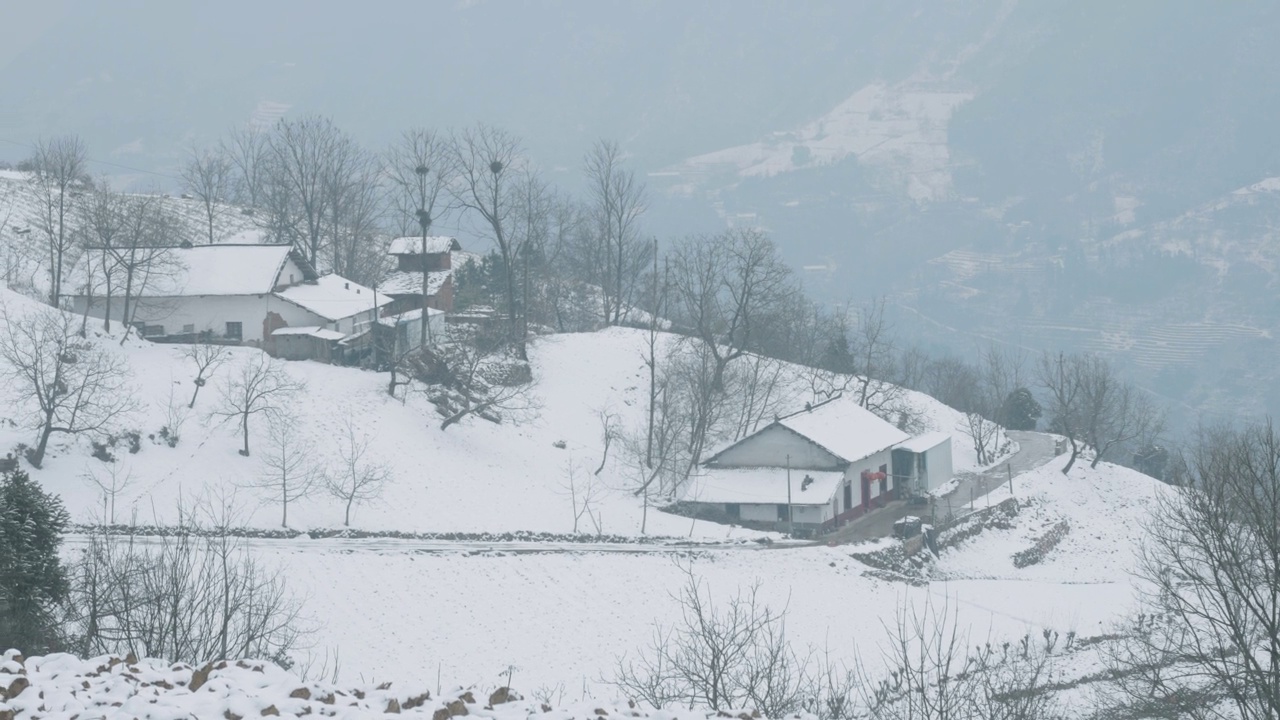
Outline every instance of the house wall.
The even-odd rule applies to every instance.
[[[302,270],[290,256],[286,261],[276,279],[276,283],[273,289],[277,291],[289,286],[303,282],[304,275]]]
[[[740,504],[738,519],[745,523],[757,523],[771,527],[778,530],[785,530],[787,526],[787,519],[780,519],[778,505],[774,504]],[[830,505],[793,505],[791,508],[793,521],[797,527],[806,525],[819,526],[829,521],[833,517]]]
[[[935,489],[950,480],[953,476],[953,463],[951,441],[949,437],[947,440],[924,453],[925,459],[926,473],[922,483],[927,491]]]
[[[408,272],[434,271],[451,269],[451,254],[447,253],[413,254],[404,254],[396,255],[397,261],[397,270]]]
[[[719,467],[782,467],[789,455],[792,469],[813,470],[838,470],[841,464],[840,459],[801,436],[780,425],[774,424],[717,455],[712,465]]]
[[[237,295],[233,296],[205,296],[162,298],[144,298],[137,301],[136,311],[132,312],[135,322],[153,326],[163,326],[165,334],[175,335],[185,333],[188,325],[193,332],[209,331],[216,337],[224,337],[227,322],[241,322],[242,341],[257,344],[264,342],[264,322],[272,312],[287,326],[331,326],[326,320],[294,304],[285,302],[271,295]],[[107,303],[105,298],[95,297],[88,311],[92,317],[105,318]],[[112,320],[120,323],[123,310],[123,298],[113,297],[110,304]],[[85,311],[85,299],[82,295],[71,298],[73,308],[78,314]]]

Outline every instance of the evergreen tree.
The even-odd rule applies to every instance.
[[[21,469],[5,471],[0,480],[0,648],[17,648],[28,654],[44,653],[57,648],[60,636],[56,611],[69,595],[69,582],[58,553],[61,536],[70,518],[59,497],[46,492]]]
[[[1032,431],[1036,429],[1038,421],[1042,415],[1042,408],[1028,388],[1021,387],[1012,391],[1004,401],[1001,411],[1003,424],[1007,429]]]

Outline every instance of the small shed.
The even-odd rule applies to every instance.
[[[344,333],[317,326],[304,326],[302,327],[282,327],[274,330],[271,335],[274,348],[274,355],[288,360],[315,360],[325,362],[333,362],[338,359],[334,344],[345,337]]]
[[[894,446],[892,453],[893,472],[896,482],[912,495],[923,496],[952,479],[953,474],[951,436],[944,432],[930,432],[913,437]]]

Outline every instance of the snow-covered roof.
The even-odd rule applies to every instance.
[[[378,287],[379,292],[395,295],[421,295],[423,291],[423,278],[421,272],[397,271],[390,274]],[[452,274],[452,270],[427,271],[427,295],[436,295],[445,282]]]
[[[141,292],[142,297],[167,297],[261,295],[271,293],[279,281],[281,272],[290,256],[291,247],[287,245],[234,244],[197,245],[189,248],[176,247],[166,251],[157,260]],[[72,274],[77,292],[82,288],[86,274],[85,263],[93,263],[95,269],[102,267],[103,257],[107,250],[92,248],[85,252]],[[302,268],[304,276],[308,274],[307,268]]]
[[[950,434],[940,431],[935,431],[918,435],[896,445],[894,449],[901,449],[916,453],[923,453],[940,445],[950,439]]]
[[[738,468],[717,468],[703,467],[690,477],[684,496],[686,501],[707,503],[764,504],[788,504],[787,469],[776,467]],[[790,470],[790,472],[790,503],[794,505],[825,505],[830,501],[845,476],[839,471]],[[806,486],[805,477],[812,480]]]
[[[424,248],[424,239],[420,236],[407,236],[393,239],[390,244],[388,254],[397,255],[406,254],[410,255],[429,254],[435,254],[461,250],[461,246],[455,237],[448,236],[429,236],[425,238],[425,251]]]
[[[845,461],[852,462],[889,448],[908,439],[907,434],[859,405],[851,398],[837,397],[829,401],[778,420],[779,424],[801,435]]]
[[[339,340],[345,337],[344,333],[316,326],[300,326],[298,327],[284,327],[276,329],[272,333],[273,336],[308,336],[326,340]]]
[[[373,290],[354,282],[333,274],[320,276],[314,283],[307,283],[291,286],[275,293],[277,297],[300,306],[321,317],[334,321],[343,319],[372,310],[375,306],[375,294]],[[380,291],[377,295],[377,306],[381,307],[390,303],[393,298]]]

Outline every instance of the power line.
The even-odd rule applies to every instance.
[[[86,162],[101,165],[162,177],[181,182],[181,178],[169,174],[135,167],[113,162],[86,157]],[[0,138],[0,142],[32,150],[37,149],[29,144]]]

